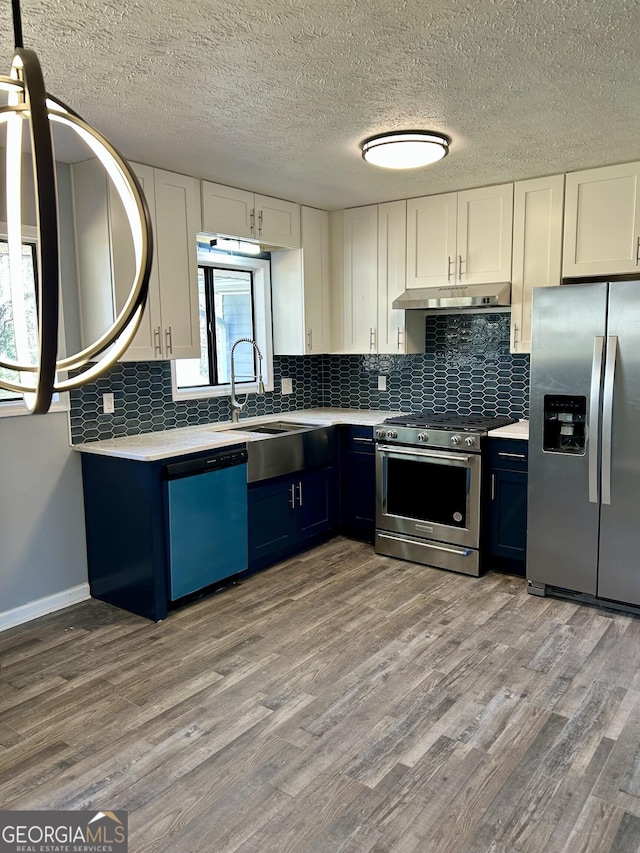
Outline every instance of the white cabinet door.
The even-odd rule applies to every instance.
[[[455,284],[456,268],[457,200],[457,193],[445,194],[407,200],[407,273],[406,282],[407,288],[417,288]]]
[[[376,204],[369,206],[345,210],[343,218],[344,236],[344,270],[342,306],[343,310],[343,353],[368,353],[377,351],[377,293],[378,289],[377,272],[378,209]]]
[[[304,293],[305,351],[309,353],[325,353],[330,351],[329,328],[329,222],[328,212],[305,207],[301,208]]]
[[[200,229],[200,187],[197,179],[155,169],[154,176],[156,219],[156,255],[158,263],[162,327],[162,344],[165,358],[200,358],[200,336],[197,270],[197,253],[196,236]]]
[[[404,292],[406,280],[406,201],[397,201],[378,205],[378,293],[377,352],[382,353],[404,353],[406,344],[405,325],[405,312],[391,308],[394,299]]]
[[[561,279],[562,226],[563,217],[564,174],[515,183],[514,209],[511,352],[522,353],[531,351],[531,310],[532,288],[537,287],[559,286]]]
[[[155,214],[155,196],[153,167],[131,163],[130,165],[138,178],[144,192],[151,217],[154,241],[154,248],[148,296],[140,327],[122,359],[127,361],[150,360],[162,357],[160,298],[158,275]],[[135,270],[135,260],[131,233],[122,204],[111,182],[109,188],[109,200],[112,247],[112,272],[117,314],[121,311],[130,292]]]
[[[202,230],[206,232],[244,239],[256,240],[269,245],[287,248],[301,248],[300,223],[300,205],[291,202],[255,194],[251,192],[204,181],[201,184],[202,208]]]
[[[329,330],[329,215],[324,211],[302,207],[302,248],[296,250],[274,251],[271,256],[271,268],[274,336],[274,354],[281,355],[319,354],[330,351]]]
[[[289,248],[301,248],[301,240],[300,206],[297,204],[256,194],[254,199],[255,217],[254,225],[257,239],[267,244]]]
[[[567,175],[563,259],[563,273],[564,277],[579,276],[611,275],[637,272],[640,264],[640,195],[639,191],[640,163],[627,164],[571,173]]]
[[[254,236],[253,228],[254,220],[254,193],[209,182],[202,181],[201,185],[202,199],[202,230],[211,233],[243,238],[250,238]]]
[[[114,297],[112,284],[111,239],[109,216],[108,180],[103,165],[96,159],[90,159],[71,165],[71,177],[76,257],[76,267],[82,347],[86,347],[100,338],[112,325],[114,317]]]
[[[457,270],[459,284],[476,284],[511,281],[512,234],[513,216],[513,183],[466,191],[458,193]]]

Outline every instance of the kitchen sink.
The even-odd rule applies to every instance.
[[[276,421],[263,424],[247,425],[239,425],[227,429],[224,431],[240,431],[252,434],[274,435],[278,435],[300,431],[314,428],[314,424],[304,424],[282,421]]]
[[[310,468],[333,464],[335,448],[334,427],[283,421],[273,421],[255,425],[245,424],[234,425],[224,431],[241,431],[249,435],[262,436],[264,440],[247,441],[247,479],[249,483],[265,480]]]

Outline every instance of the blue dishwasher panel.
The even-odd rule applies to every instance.
[[[247,476],[246,464],[240,464],[168,481],[169,547],[169,566],[170,600],[173,601],[248,568]]]

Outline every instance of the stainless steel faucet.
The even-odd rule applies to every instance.
[[[265,389],[262,374],[262,354],[258,345],[253,339],[247,338],[241,338],[236,340],[231,349],[230,359],[231,359],[230,375],[231,381],[231,399],[232,423],[239,423],[239,415],[246,407],[248,400],[248,392],[243,402],[237,400],[235,392],[235,375],[234,352],[237,346],[242,343],[246,343],[251,344],[258,356],[258,373],[253,375],[253,379],[257,381],[258,385],[257,390],[257,394],[265,394]]]

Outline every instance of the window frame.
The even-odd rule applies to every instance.
[[[30,415],[22,398],[16,398],[0,400],[0,418]],[[69,412],[69,394],[56,392],[49,409],[49,413]],[[22,225],[22,241],[36,246],[38,238],[37,228],[33,226]],[[64,326],[62,316],[62,302],[60,302],[59,315],[59,344],[58,349],[64,351],[65,344],[64,333]],[[0,222],[0,240],[6,241],[8,239],[7,226],[5,222]],[[33,267],[37,275],[37,264]]]
[[[253,292],[252,297],[254,331],[255,339],[262,353],[262,369],[265,392],[272,392],[274,388],[273,363],[273,336],[272,329],[270,261],[266,259],[235,255],[213,251],[203,251],[198,247],[198,266],[247,271],[253,274]],[[212,398],[217,397],[229,397],[231,393],[230,383],[219,385],[205,385],[180,388],[177,384],[175,360],[171,360],[172,397],[174,401]],[[238,394],[257,393],[257,382],[236,382]]]

